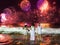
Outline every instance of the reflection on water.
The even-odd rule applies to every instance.
[[[60,43],[60,34],[52,34],[46,35],[48,34],[42,34],[42,39],[44,40],[40,41],[36,40],[34,41],[30,41],[29,38],[29,34],[27,37],[24,35],[23,35],[13,34],[15,35],[9,34],[10,35],[13,37],[13,42],[10,44],[7,45],[59,45]]]

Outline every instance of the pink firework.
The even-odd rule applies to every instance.
[[[5,13],[1,13],[1,21],[2,23],[6,21],[7,19],[6,18],[6,14]]]
[[[30,9],[30,5],[31,6],[29,1],[28,0],[24,0],[20,3],[19,4],[20,8],[24,11],[28,11]]]
[[[18,18],[18,17],[14,8],[7,8],[5,9],[4,10],[2,14],[1,12],[1,20],[2,24],[12,24],[17,22]]]

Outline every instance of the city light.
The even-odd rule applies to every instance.
[[[49,28],[50,27],[50,23],[40,23],[41,27],[44,28]]]

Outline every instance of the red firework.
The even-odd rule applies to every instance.
[[[46,12],[49,8],[49,6],[48,1],[45,0],[41,7],[39,8],[41,11],[41,13]]]
[[[25,11],[28,11],[30,8],[30,2],[28,0],[24,0],[20,3],[19,4],[20,8]]]

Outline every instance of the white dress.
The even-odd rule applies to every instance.
[[[31,26],[30,35],[30,40],[33,40],[34,42],[35,38],[35,31],[33,26]]]
[[[38,34],[41,34],[42,32],[42,27],[41,26],[37,26],[36,30]]]

